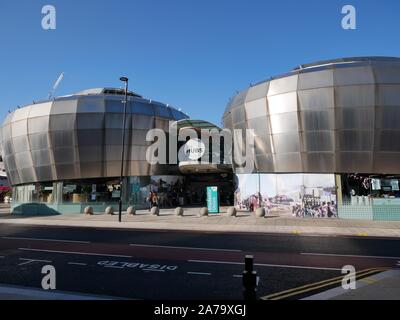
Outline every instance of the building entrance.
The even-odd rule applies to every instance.
[[[219,200],[221,206],[233,206],[233,195],[234,191],[233,178],[233,174],[223,173],[221,174],[193,174],[185,176],[185,181],[184,185],[185,195],[184,204],[190,206],[206,206],[207,196],[207,186],[217,186],[219,191]]]

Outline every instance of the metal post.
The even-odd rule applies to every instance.
[[[246,255],[245,258],[245,270],[243,271],[242,278],[244,290],[243,294],[245,300],[256,300],[257,298],[257,283],[258,285],[257,273],[254,269],[254,257],[251,255]]]
[[[119,222],[123,221],[122,220],[122,200],[123,182],[124,164],[125,144],[126,117],[127,109],[127,105],[128,81],[129,81],[127,77],[121,77],[120,80],[124,82],[125,82],[125,93],[124,106],[123,127],[122,141],[121,162],[120,183],[120,187],[119,208]]]

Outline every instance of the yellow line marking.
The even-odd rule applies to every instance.
[[[340,280],[337,280],[327,283],[314,287],[306,289],[291,293],[288,294],[283,296],[279,296],[271,299],[269,300],[281,300],[289,297],[294,295],[298,295],[304,293],[318,289],[328,286],[338,283],[341,283],[342,279],[338,279]],[[361,275],[363,276],[367,276],[365,275],[373,274],[380,271],[377,270],[373,270],[365,273]]]
[[[337,277],[310,284],[305,285],[273,294],[268,295],[261,298],[263,300],[270,300],[283,299],[283,298],[299,294],[305,292],[313,290],[326,286],[342,281],[344,275]],[[359,277],[382,271],[387,270],[387,268],[370,268],[356,272],[356,276]]]
[[[369,284],[372,284],[377,282],[377,280],[371,277],[367,277],[369,278],[364,278],[359,281]]]
[[[368,235],[368,233],[358,233],[358,236],[363,237],[367,237]]]
[[[343,276],[339,276],[334,278],[329,279],[314,283],[308,284],[298,287],[290,289],[280,292],[268,295],[262,298],[270,298],[274,296],[278,296],[286,293],[291,292],[305,288],[310,287],[335,280],[343,279],[344,274]],[[371,269],[366,269],[355,273],[358,274],[371,271],[377,269],[375,268],[369,268]]]

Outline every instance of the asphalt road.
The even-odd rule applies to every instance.
[[[124,230],[108,229],[25,226],[0,224],[0,283],[40,288],[43,275],[40,271],[44,265],[53,265],[56,270],[56,280],[57,290],[139,299],[242,299],[242,278],[244,256],[250,254],[254,256],[255,268],[260,278],[258,296],[287,299],[298,299],[338,285],[329,280],[341,276],[341,267],[352,264],[362,276],[397,266],[400,260],[400,240],[341,237],[318,237],[286,235],[198,233],[192,232]],[[326,280],[326,285],[313,285]],[[287,293],[273,295],[280,292]]]

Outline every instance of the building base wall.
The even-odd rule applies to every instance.
[[[11,213],[16,215],[31,216],[45,216],[67,214],[84,214],[84,209],[88,206],[92,206],[94,213],[105,213],[105,209],[110,206],[114,208],[114,212],[118,212],[118,203],[88,204],[57,204],[35,203],[26,203],[22,204],[14,203],[11,207]],[[145,209],[145,205],[133,205],[137,209]],[[126,204],[121,207],[125,211],[130,205]]]
[[[369,220],[378,221],[400,221],[400,206],[388,205],[338,205],[338,214],[339,218],[344,219]]]

